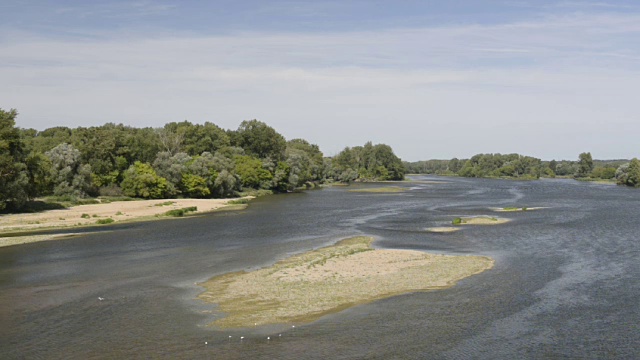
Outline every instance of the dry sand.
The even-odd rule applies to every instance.
[[[65,209],[50,210],[36,213],[0,215],[0,246],[5,246],[27,242],[41,241],[52,239],[52,235],[21,236],[22,239],[14,239],[2,237],[2,233],[10,233],[25,232],[56,228],[74,228],[72,227],[94,225],[98,220],[110,218],[116,222],[153,219],[164,214],[169,210],[195,206],[200,213],[223,209],[231,199],[163,199],[161,200],[122,201],[107,203],[75,206]],[[170,203],[170,205],[160,205]],[[82,214],[86,214],[84,219]]]
[[[503,224],[512,220],[505,218],[486,217],[482,216],[480,217],[461,217],[462,223],[458,225],[494,225]]]
[[[326,314],[339,311],[352,306],[401,294],[450,287],[463,278],[491,269],[494,262],[491,258],[476,256],[447,256],[408,250],[374,250],[370,245],[373,239],[368,237],[358,237],[341,241],[335,245],[312,251],[283,260],[270,267],[250,272],[236,272],[215,277],[201,284],[207,290],[197,297],[201,300],[219,305],[218,310],[227,315],[215,321],[212,325],[222,328],[236,328],[267,324],[311,322]]]
[[[528,211],[532,211],[536,210],[545,209],[545,207],[528,207],[527,206],[526,211],[524,207],[515,208],[517,207],[512,207],[508,208],[494,208],[491,210],[498,212],[511,212]]]
[[[429,227],[431,228],[426,228],[426,231],[437,233],[449,233],[457,231],[461,230],[460,229],[459,227]]]

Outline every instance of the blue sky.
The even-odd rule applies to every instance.
[[[302,137],[320,145],[327,156],[369,140],[389,144],[405,160],[465,157],[481,152],[521,153],[548,159],[575,159],[580,152],[591,151],[595,158],[627,158],[640,156],[640,103],[637,99],[640,70],[640,3],[636,1],[296,1],[2,1],[0,5],[3,21],[0,25],[0,82],[0,109],[18,108],[18,126],[42,129],[55,125],[90,126],[109,122],[158,127],[169,121],[213,122],[225,128],[236,128],[242,120],[255,118],[267,122],[288,138]]]

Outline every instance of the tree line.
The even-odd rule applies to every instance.
[[[469,159],[431,160],[403,163],[408,173],[487,178],[537,179],[541,177],[569,177],[581,180],[605,180],[614,181],[618,184],[636,187],[640,187],[640,161],[636,158],[629,160],[594,160],[589,152],[580,153],[576,161],[564,160],[558,161],[554,160],[546,161],[533,157],[516,154],[477,154]]]
[[[367,143],[363,146],[347,147],[333,158],[325,157],[318,146],[302,139],[287,140],[273,128],[258,120],[243,121],[236,130],[225,130],[210,122],[195,124],[188,121],[167,123],[161,128],[140,128],[110,123],[94,127],[54,127],[41,131],[16,127],[17,110],[0,110],[0,209],[18,209],[36,197],[49,196],[66,199],[73,199],[101,196],[123,196],[147,198],[191,197],[196,198],[229,197],[239,196],[243,191],[260,190],[283,192],[326,182],[339,181],[400,180],[404,178],[404,165],[388,145]]]

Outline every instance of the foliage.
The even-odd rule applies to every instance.
[[[332,160],[332,164],[338,176],[338,180],[345,182],[349,182],[357,179],[364,180],[400,180],[404,179],[405,168],[401,160],[396,156],[388,145],[382,144],[373,145],[370,141],[363,146],[358,146],[351,148],[347,147]]]
[[[25,204],[29,196],[29,179],[27,166],[25,162],[24,144],[21,140],[19,131],[15,126],[15,118],[17,115],[17,111],[13,109],[8,112],[0,109],[0,210],[5,209],[8,203],[12,203],[14,208],[20,208]]]
[[[193,206],[195,207],[187,207],[179,209],[175,209],[167,211],[165,214],[167,216],[177,217],[181,217],[188,213],[189,212],[195,212],[197,211],[197,207]]]
[[[70,195],[77,197],[85,197],[91,194],[96,194],[96,190],[92,184],[92,170],[90,164],[81,164],[81,152],[70,144],[63,143],[44,153],[49,158],[51,165],[51,177],[53,185],[53,194],[57,196]]]
[[[98,219],[96,222],[96,224],[109,224],[114,222],[114,219],[110,218],[106,218],[102,219]]]
[[[590,152],[587,152],[579,154],[578,168],[575,174],[575,178],[581,178],[589,176],[594,167],[593,160]]]
[[[287,140],[273,128],[257,120],[243,121],[235,131],[224,130],[212,123],[196,124],[186,121],[169,123],[158,129],[133,127],[112,123],[100,126],[71,128],[58,126],[40,131],[33,129],[20,129],[15,126],[16,110],[0,111],[0,211],[8,206],[13,211],[35,197],[53,195],[67,203],[74,204],[89,196],[124,196],[143,198],[159,198],[178,195],[201,198],[216,197],[232,197],[242,193],[289,191],[302,187],[312,187],[325,181],[337,181],[398,180],[404,177],[405,167],[388,145],[367,143],[363,146],[348,148],[337,159],[325,158],[317,145],[302,139]]]
[[[235,171],[241,179],[242,186],[256,188],[269,188],[271,185],[271,181],[273,177],[270,172],[263,168],[263,163],[258,159],[247,156],[236,156],[235,161]]]
[[[147,198],[152,199],[165,197],[168,189],[168,184],[166,179],[157,175],[153,168],[147,163],[137,161],[127,169],[124,174],[124,179],[121,185],[124,194],[128,196]]]
[[[234,145],[241,147],[248,153],[262,159],[269,158],[275,161],[283,160],[287,144],[285,138],[271,127],[264,123],[254,119],[249,121],[243,121],[240,125],[236,132],[232,134]]]

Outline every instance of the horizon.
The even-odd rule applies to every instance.
[[[7,85],[0,90],[0,109],[18,109],[17,126],[41,130],[54,126],[98,126],[111,122],[136,127],[160,127],[169,122],[214,123],[224,129],[235,129],[242,120],[257,119],[268,124],[289,139],[302,138],[319,146],[327,156],[368,141],[390,145],[398,157],[410,162],[432,159],[468,158],[479,153],[517,153],[547,160],[560,159],[575,161],[581,152],[590,152],[595,159],[629,159],[638,156],[637,135],[640,131],[639,106],[633,95],[640,80],[640,45],[635,41],[640,30],[640,5],[631,1],[606,2],[596,1],[460,1],[450,2],[329,1],[217,2],[202,4],[193,1],[133,2],[117,1],[84,3],[79,1],[9,1],[0,6],[7,19],[0,27],[0,40],[5,50],[0,57],[0,80]]]

